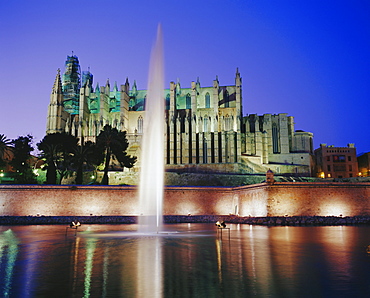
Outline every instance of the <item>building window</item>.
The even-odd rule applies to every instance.
[[[331,166],[329,165],[327,165],[327,171],[330,172],[331,170]]]
[[[349,171],[352,171],[352,165],[349,165]]]
[[[145,110],[146,106],[146,102],[147,96],[146,94],[143,101],[143,110]]]
[[[207,92],[205,96],[205,106],[206,108],[210,108],[210,94]]]
[[[186,109],[191,109],[191,95],[188,93],[186,96]]]
[[[273,149],[273,154],[280,153],[279,138],[279,134],[278,129],[276,123],[273,123],[272,128],[272,133]]]
[[[345,162],[346,160],[346,156],[344,155],[333,155],[333,162]]]
[[[330,156],[328,156],[326,157],[327,161],[330,161]]]
[[[204,132],[208,132],[208,117],[207,116],[203,118]]]
[[[225,131],[230,131],[232,128],[232,124],[231,117],[228,115],[226,115],[225,120]]]
[[[137,123],[138,129],[138,133],[141,133],[139,134],[143,133],[143,120],[142,116],[139,116]]]
[[[166,110],[170,110],[170,94],[168,94],[167,93],[165,102]]]
[[[351,161],[351,156],[348,156],[348,161]]]

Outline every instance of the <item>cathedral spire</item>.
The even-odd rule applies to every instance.
[[[179,78],[177,78],[176,89],[176,93],[178,96],[181,92],[181,87]]]
[[[238,67],[236,69],[235,84],[238,88],[239,87],[241,86],[241,78]]]
[[[199,91],[200,86],[200,82],[199,77],[197,77],[196,86],[197,91]]]
[[[109,77],[106,82],[105,89],[105,93],[108,94],[109,94],[110,90],[110,84]]]
[[[58,67],[57,73],[52,90],[52,94],[61,94],[62,92],[62,86],[60,73],[60,69]]]
[[[48,109],[47,127],[46,132],[47,134],[59,132],[62,132],[64,128],[64,122],[66,118],[66,113],[63,106],[63,97],[62,84],[60,72],[60,69],[58,69],[50,97],[50,101]]]
[[[135,79],[132,87],[132,96],[136,97],[137,95],[137,86],[136,81]],[[128,82],[128,79],[127,80]]]

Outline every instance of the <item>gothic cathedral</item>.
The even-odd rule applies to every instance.
[[[294,118],[285,114],[267,114],[260,116],[252,114],[243,117],[242,106],[242,81],[238,69],[235,75],[235,85],[227,86],[220,85],[217,76],[211,87],[201,87],[199,80],[192,82],[190,88],[182,88],[179,82],[171,82],[169,88],[164,90],[165,98],[165,162],[167,170],[204,172],[245,173],[251,174],[264,173],[269,169],[277,173],[298,176],[311,176],[313,169],[313,133],[294,130]],[[74,55],[67,57],[63,75],[58,71],[52,90],[48,112],[46,134],[66,132],[79,138],[80,142],[94,141],[104,125],[108,124],[126,133],[130,145],[128,154],[138,156],[138,162],[131,171],[137,171],[140,167],[140,147],[145,117],[146,90],[138,90],[135,81],[131,88],[128,80],[118,87],[116,82],[112,88],[108,79],[105,86],[93,85],[93,75],[88,71],[81,72],[78,57]]]

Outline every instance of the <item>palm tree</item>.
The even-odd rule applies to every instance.
[[[41,152],[41,156],[45,161],[47,165],[46,184],[57,184],[57,176],[58,172],[60,176],[60,183],[64,175],[68,172],[69,157],[70,158],[72,150],[76,145],[77,147],[78,139],[71,135],[64,133],[54,133],[47,135],[37,144],[38,148]]]
[[[70,161],[70,165],[72,169],[76,172],[76,176],[75,183],[79,185],[83,183],[83,173],[84,169],[91,169],[98,165],[102,159],[97,156],[96,144],[89,141],[84,144],[75,146],[72,150],[72,155]]]
[[[126,151],[129,144],[126,137],[126,132],[120,132],[115,128],[113,128],[109,125],[105,125],[103,129],[98,136],[96,142],[98,150],[104,153],[104,173],[103,178],[101,183],[105,185],[109,184],[108,172],[110,164],[111,157],[114,157],[119,163],[123,167],[132,168],[137,158],[127,155]]]
[[[4,134],[0,134],[0,166],[5,166],[6,164],[11,158],[12,147],[10,146],[12,143],[12,142],[9,138],[8,140]]]
[[[32,144],[33,136],[29,135],[25,136],[20,136],[16,139],[12,140],[13,148],[13,158],[9,163],[12,167],[16,173],[15,174],[15,182],[21,184],[36,184],[36,177],[32,170],[30,163],[32,158],[30,153],[34,150]]]

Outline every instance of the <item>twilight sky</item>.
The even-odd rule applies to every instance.
[[[127,76],[131,85],[135,79],[139,89],[146,89],[150,51],[154,41],[158,22],[162,22],[165,54],[165,82],[180,80],[181,86],[187,87],[199,77],[202,87],[211,86],[217,75],[221,86],[233,84],[237,66],[243,79],[243,104],[244,114],[286,113],[295,118],[295,129],[312,132],[314,136],[314,148],[319,147],[320,143],[337,146],[344,146],[354,142],[358,153],[370,151],[370,0],[326,0],[278,1],[256,0],[186,0],[156,1],[126,0],[65,0],[61,1],[39,0],[0,0],[0,133],[11,139],[21,135],[32,134],[37,144],[45,134],[47,110],[51,91],[58,67],[63,71],[66,57],[74,52],[79,58],[82,71],[89,68],[94,76],[94,84],[104,85],[109,77],[112,87],[114,83],[123,84]]]

